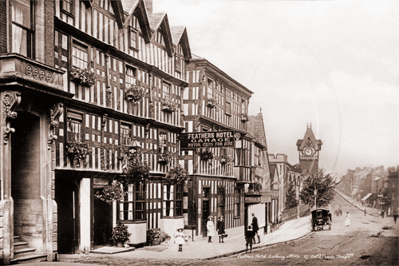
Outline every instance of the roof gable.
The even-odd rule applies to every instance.
[[[118,0],[114,1],[110,1],[110,4],[119,28],[122,28],[124,23],[124,13],[122,1]]]
[[[323,144],[321,140],[317,140],[315,137],[311,127],[311,126],[312,125],[308,126],[303,139],[302,140],[298,140],[296,145],[298,146],[298,150],[303,150],[304,147],[314,147],[316,151],[322,150],[321,149],[321,145]]]
[[[191,51],[189,43],[187,31],[185,26],[173,26],[175,27],[171,27],[171,31],[172,39],[173,44],[177,46],[180,44],[182,46],[185,59],[185,60],[189,60],[192,58]]]
[[[159,30],[162,34],[164,39],[166,50],[170,58],[173,54],[173,47],[171,30],[170,29],[167,14],[165,13],[154,13],[150,15],[149,16],[150,28],[156,32]]]
[[[263,117],[263,116],[260,110],[260,112],[258,115],[254,116],[248,116],[249,119],[247,123],[247,130],[256,140],[256,141],[260,143],[267,148],[267,144],[265,131]]]
[[[150,24],[145,5],[143,0],[121,0],[122,2],[124,11],[127,15],[127,16],[124,22],[124,26],[127,26],[131,19],[133,15],[133,14],[137,17],[140,26],[141,32],[146,43],[149,43],[151,39],[151,31]]]

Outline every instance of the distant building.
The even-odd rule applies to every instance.
[[[323,144],[321,140],[316,139],[312,130],[311,126],[312,125],[308,126],[303,139],[298,140],[296,144],[299,152],[299,164],[302,170],[311,173],[316,173],[319,169],[318,170],[319,157],[319,153],[321,149],[322,144]]]
[[[397,169],[393,168],[388,169],[389,172],[388,177],[388,184],[389,182],[388,189],[388,196],[390,204],[390,208],[392,212],[396,212],[395,211],[399,212],[399,165],[395,168]]]

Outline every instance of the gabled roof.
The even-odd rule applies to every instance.
[[[298,151],[303,150],[303,149],[309,139],[316,151],[321,150],[321,145],[323,144],[321,140],[316,140],[316,139],[312,130],[311,126],[312,125],[308,126],[303,139],[302,140],[298,140],[296,144],[298,147]]]
[[[130,20],[133,14],[138,18],[138,19],[143,37],[146,43],[149,43],[151,38],[151,32],[149,19],[147,13],[144,2],[143,0],[121,0],[123,7],[124,12],[128,15],[127,16],[124,21],[124,25],[126,26],[126,25]],[[120,1],[116,1],[114,2],[118,2]]]
[[[168,18],[166,13],[154,13],[150,15],[149,16],[150,28],[156,32],[156,31],[160,30],[163,34],[164,39],[167,53],[170,57],[173,56],[173,47],[171,31],[169,25]]]
[[[114,12],[115,16],[115,18],[117,22],[119,28],[122,28],[124,23],[124,12],[123,5],[122,1],[114,0],[112,1],[110,1],[110,3]],[[90,1],[89,1],[90,3],[92,2]]]
[[[249,119],[247,123],[247,130],[251,135],[255,137],[256,141],[257,141],[267,148],[266,136],[265,131],[263,117],[261,111],[255,116],[248,116]]]
[[[173,26],[175,27],[171,27],[171,31],[172,39],[174,45],[178,46],[179,42],[181,46],[182,46],[185,59],[185,60],[189,60],[192,58],[191,51],[188,38],[187,31],[185,26]]]

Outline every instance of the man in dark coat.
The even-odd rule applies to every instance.
[[[258,222],[257,218],[253,212],[252,215],[252,226],[254,234],[254,239],[253,237],[254,244],[259,244],[260,242],[260,236],[258,235],[259,225],[258,227]],[[258,243],[256,243],[255,239],[255,235],[256,235],[258,239]]]

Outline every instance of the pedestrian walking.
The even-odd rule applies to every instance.
[[[252,244],[254,236],[254,232],[252,227],[253,226],[249,225],[245,236],[246,238],[246,251],[248,251],[248,246],[250,246],[250,252],[252,252],[252,246],[253,246]]]
[[[347,212],[345,218],[346,216],[345,222],[345,226],[347,226],[347,228],[350,224],[350,216],[349,212]]]
[[[216,228],[219,236],[219,243],[224,243],[224,240],[223,240],[225,233],[225,223],[222,216],[220,216],[218,221],[217,224]]]
[[[393,218],[394,218],[394,222],[396,225],[396,221],[399,215],[399,207],[394,213]]]
[[[260,242],[260,237],[258,233],[259,228],[258,223],[257,217],[256,217],[254,213],[252,213],[252,229],[254,233],[254,237],[253,238],[254,244],[259,244]],[[258,243],[256,243],[255,236],[256,235],[258,239]]]
[[[381,212],[381,217],[384,218],[385,217],[385,213],[383,209]]]
[[[207,229],[208,243],[212,243],[212,236],[214,236],[215,228],[213,221],[212,216],[210,216],[209,215],[208,220],[206,225]]]
[[[178,244],[178,252],[182,252],[182,247],[185,242],[186,235],[185,235],[183,231],[185,230],[182,228],[178,228],[177,230],[177,234],[176,232],[174,236],[175,238],[175,243]]]
[[[367,210],[368,209],[364,208],[364,216],[366,216]]]

